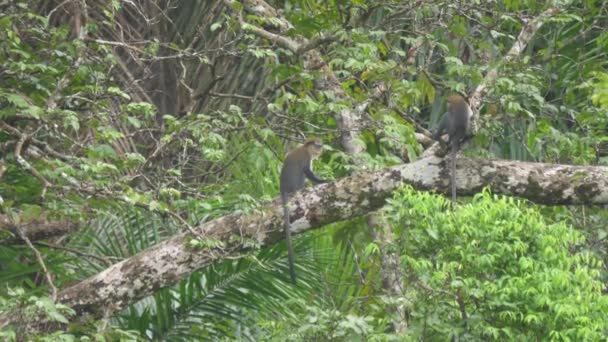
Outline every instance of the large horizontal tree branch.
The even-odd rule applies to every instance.
[[[203,224],[194,230],[216,247],[200,250],[188,249],[187,244],[193,236],[188,232],[177,235],[132,257],[110,267],[104,271],[60,292],[59,301],[80,311],[100,315],[99,308],[106,308],[106,314],[119,310],[151,294],[158,289],[176,284],[196,270],[228,257],[236,257],[252,248],[252,240],[261,246],[270,245],[282,239],[282,217],[280,203],[276,201],[267,206],[262,212],[250,214],[233,214]],[[380,208],[395,189],[402,184],[411,184],[416,190],[448,192],[448,174],[447,161],[433,156],[412,163],[345,178],[335,182],[318,186],[296,195],[291,201],[292,230],[296,234],[332,223],[366,214]],[[540,204],[608,204],[608,167],[557,165],[511,161],[494,161],[459,158],[456,178],[460,195],[468,195],[476,193],[486,186],[490,186],[494,192],[525,198]],[[12,312],[0,316],[0,328],[20,316]]]

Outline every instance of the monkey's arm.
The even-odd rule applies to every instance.
[[[304,171],[305,174],[308,179],[316,184],[326,183],[328,181],[318,178],[310,168],[310,166],[305,166]]]
[[[441,137],[443,134],[447,133],[449,114],[447,111],[442,117],[438,126],[433,135],[433,139],[442,142]]]

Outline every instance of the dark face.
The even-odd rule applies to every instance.
[[[306,144],[308,149],[312,157],[315,158],[319,156],[322,152],[323,146],[321,139],[317,138],[309,140]]]

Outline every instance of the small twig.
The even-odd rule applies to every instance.
[[[54,150],[47,142],[39,140],[31,135],[29,141],[33,144],[43,148],[45,152],[51,156],[62,160],[67,162],[75,158],[68,155],[62,154]],[[6,130],[10,134],[18,137],[22,137],[22,133],[16,128],[9,125],[5,123],[2,123],[2,128]]]
[[[48,13],[47,18],[48,19],[60,8],[62,7],[71,1],[73,0],[66,0],[64,1],[58,5]]]
[[[322,45],[335,41],[338,37],[339,36],[335,33],[334,33],[327,36],[323,36],[317,37],[311,40],[305,44],[300,46],[297,51],[296,53],[299,54],[315,49]]]
[[[227,98],[234,98],[246,100],[250,101],[254,101],[256,99],[252,96],[250,96],[235,94],[228,94],[213,92],[209,92],[210,97],[211,96]]]
[[[419,132],[428,137],[432,137],[432,133],[420,124],[412,117],[399,108],[394,105],[390,103],[385,99],[381,102],[385,105],[390,109],[394,111],[399,114],[402,118],[408,122],[413,125],[417,132]]]
[[[249,148],[247,147],[246,147],[235,154],[230,160],[220,167],[220,169],[212,171],[209,171],[202,174],[198,174],[194,175],[186,176],[183,177],[184,180],[188,180],[198,178],[203,178],[210,175],[215,175],[221,172],[227,168],[229,166],[244,152]]]
[[[219,62],[219,59],[214,59],[213,64],[209,67],[211,74],[211,82],[207,85],[205,89],[198,93],[197,94],[191,93],[190,98],[191,103],[192,103],[191,107],[193,107],[196,101],[207,97],[218,82],[224,79],[226,77],[223,75],[216,75],[216,67]]]
[[[178,81],[188,92],[188,97],[189,101],[188,106],[183,106],[188,109],[183,110],[187,113],[191,113],[193,110],[195,102],[194,100],[195,98],[195,92],[193,88],[188,85],[186,81],[186,77],[188,72],[188,70],[183,60],[179,59],[179,64],[182,71]]]
[[[406,54],[407,58],[406,59],[406,64],[409,65],[414,65],[416,56],[418,51],[423,44],[424,44],[424,40],[419,38],[408,50]]]
[[[179,215],[170,210],[166,209],[168,210],[164,211],[172,217],[176,219],[181,223],[186,226],[189,231],[196,237],[202,238],[203,237],[202,234],[199,233],[195,231],[193,227],[184,219]]]
[[[110,322],[111,318],[111,314],[112,310],[111,305],[110,306],[106,306],[106,307],[102,309],[103,314],[101,319],[101,323],[100,328],[99,326],[100,331],[105,331],[107,328]]]
[[[20,237],[28,246],[32,250],[36,256],[37,260],[43,271],[47,280],[47,282],[51,288],[52,292],[52,297],[53,301],[56,301],[58,291],[53,282],[50,274],[39,251],[35,247],[26,235],[18,224],[15,224],[15,229]]]
[[[202,175],[204,177],[211,174],[215,175],[223,171],[229,166],[244,152],[250,148],[248,147],[246,147],[238,152],[227,162],[217,170],[208,172]]]
[[[34,133],[28,134],[21,133],[18,141],[15,146],[14,154],[17,162],[21,167],[29,172],[42,183],[43,187],[41,197],[44,198],[48,187],[52,184],[48,181],[34,168],[23,158],[21,154],[24,143],[32,137]],[[2,125],[5,126],[5,124]]]
[[[176,135],[176,133],[175,132],[170,134],[169,138],[167,138],[159,144],[158,144],[156,149],[153,152],[138,169],[138,171],[142,170],[153,160],[160,154],[165,147],[173,141]]]
[[[294,54],[298,52],[299,49],[302,45],[290,38],[277,34],[268,31],[250,24],[246,23],[243,18],[243,14],[239,11],[234,10],[232,7],[233,0],[224,0],[224,3],[235,12],[240,25],[243,30],[251,32],[257,36],[263,38],[267,39],[280,46],[293,52]]]
[[[53,249],[65,251],[73,254],[90,258],[95,259],[102,262],[107,266],[114,264],[110,260],[120,261],[122,258],[110,256],[103,257],[88,253],[83,252],[79,250],[71,248],[44,242],[36,241],[34,244]]]
[[[292,75],[275,85],[268,85],[261,91],[257,94],[256,93],[256,97],[260,96],[264,96],[267,94],[271,95],[279,89],[281,88],[292,81],[296,79],[296,75]]]
[[[359,275],[360,281],[361,284],[365,284],[365,274],[363,270],[361,269],[360,264],[359,258],[355,248],[354,247],[350,239],[348,241],[349,246],[351,249],[352,250],[355,263]]]
[[[394,106],[391,106],[390,109],[395,110],[403,119],[407,121],[414,126],[417,131],[423,134],[428,137],[432,137],[432,133],[421,125],[416,120],[400,109]]]
[[[57,107],[57,102],[60,97],[61,93],[68,85],[72,76],[79,68],[83,59],[83,45],[77,45],[77,57],[69,68],[57,82],[57,86],[47,98],[46,103],[47,110],[52,111]],[[75,4],[76,8],[75,18],[76,16],[75,26],[75,30],[77,33],[77,37],[80,41],[86,32],[85,29],[86,17],[88,14],[86,7],[85,1],[81,0],[79,4]],[[81,14],[85,16],[84,21],[82,19]]]
[[[448,84],[445,82],[434,79],[432,75],[428,73],[428,71],[424,68],[418,68],[418,71],[425,76],[434,88],[442,88],[444,89],[449,88]],[[465,97],[466,97],[466,93],[461,93],[459,94]]]
[[[89,38],[87,37],[83,40],[93,42],[101,45],[105,45],[116,46],[135,51],[143,55],[147,54],[146,53],[145,51],[139,48],[132,45],[127,44],[127,43],[116,41],[111,41],[99,39]],[[141,43],[143,42],[139,42],[137,43]]]

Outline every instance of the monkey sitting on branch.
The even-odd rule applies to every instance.
[[[448,133],[448,145],[450,148],[450,157],[451,161],[450,172],[450,178],[452,201],[456,202],[456,184],[455,180],[456,160],[456,155],[459,147],[469,138],[470,124],[473,113],[470,107],[463,97],[459,95],[453,95],[448,97],[448,111],[443,116],[432,138],[442,143],[445,143],[441,138],[443,134]]]
[[[306,141],[300,146],[287,154],[282,169],[280,176],[280,189],[284,215],[284,227],[287,246],[290,275],[292,283],[296,284],[296,276],[294,266],[294,258],[291,237],[289,216],[289,212],[287,204],[289,196],[304,187],[306,178],[317,184],[325,183],[326,181],[316,176],[312,170],[312,160],[321,154],[323,147],[321,139],[315,138]]]

